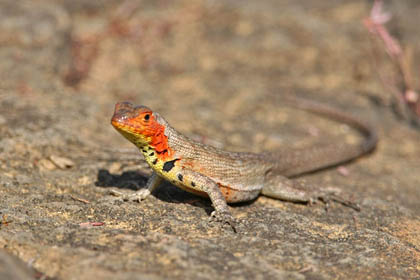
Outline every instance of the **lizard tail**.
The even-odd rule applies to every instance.
[[[314,171],[343,163],[354,159],[373,150],[376,146],[378,139],[376,130],[367,122],[349,114],[342,112],[323,104],[309,100],[293,97],[287,97],[284,99],[287,104],[300,109],[323,116],[334,121],[344,123],[356,129],[366,137],[362,142],[355,144],[347,144],[343,143],[331,144],[319,147],[312,148],[293,151],[289,156],[289,161],[287,158],[282,162],[287,162],[288,166],[283,165],[278,167],[287,176],[293,176]],[[294,160],[298,158],[300,160]]]
[[[361,144],[362,152],[365,153],[369,152],[375,148],[378,141],[378,137],[376,131],[371,124],[364,120],[358,118],[347,113],[341,112],[336,109],[326,105],[317,102],[295,97],[287,97],[285,99],[287,103],[294,107],[326,117],[332,120],[344,123],[360,131],[365,137],[365,141]]]

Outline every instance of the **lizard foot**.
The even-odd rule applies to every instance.
[[[226,224],[228,224],[232,229],[235,233],[237,233],[236,226],[237,223],[234,217],[228,212],[223,212],[213,211],[210,216],[210,218],[213,222],[214,221],[221,223],[222,226]]]
[[[139,202],[143,200],[148,196],[150,195],[150,190],[146,189],[141,189],[132,194],[125,194],[121,192],[113,190],[110,190],[110,194],[120,198],[124,201],[132,201]]]
[[[316,196],[316,197],[312,198],[309,200],[309,204],[315,204],[317,200],[322,201],[325,205],[327,212],[329,207],[329,203],[332,201],[342,204],[342,205],[353,209],[358,212],[362,210],[361,209],[360,206],[356,203],[350,200],[344,198],[338,195],[336,191],[328,191]]]
[[[341,197],[334,194],[329,194],[329,195],[322,197],[319,198],[320,200],[324,202],[328,211],[329,202],[332,201],[342,204],[342,205],[353,209],[356,211],[360,212],[361,210],[360,206],[357,203],[347,199]]]

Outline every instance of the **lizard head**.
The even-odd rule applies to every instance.
[[[111,123],[115,129],[131,142],[140,148],[147,146],[154,149],[157,153],[159,158],[166,159],[172,155],[172,150],[168,144],[168,138],[165,134],[165,124],[160,116],[147,107],[145,106],[135,106],[129,102],[116,103],[114,114],[111,120]]]
[[[120,102],[115,105],[115,110],[111,122],[114,128],[126,138],[137,146],[142,147],[151,143],[153,139],[161,125],[157,122],[152,110],[145,106],[135,106],[129,102]]]

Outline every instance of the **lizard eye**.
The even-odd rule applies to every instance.
[[[147,121],[150,119],[150,114],[146,114],[144,117],[144,120]]]

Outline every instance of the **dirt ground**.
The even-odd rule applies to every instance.
[[[420,279],[420,133],[396,117],[390,106],[390,93],[385,90],[378,77],[378,69],[388,74],[394,71],[385,54],[377,51],[362,21],[369,13],[371,1],[299,1],[293,0],[229,1],[106,1],[74,0],[16,1],[2,0],[0,6],[0,249],[0,279],[383,279]],[[327,212],[322,203],[310,206],[260,197],[255,201],[232,206],[231,211],[241,224],[237,234],[208,222],[212,207],[209,201],[184,192],[167,183],[142,203],[121,202],[108,193],[112,189],[128,193],[143,187],[151,172],[136,149],[112,128],[110,120],[115,102],[126,100],[146,105],[161,113],[179,131],[203,142],[230,150],[256,152],[287,147],[293,148],[337,141],[356,141],[357,133],[345,126],[282,105],[281,96],[286,94],[303,96],[341,108],[369,121],[377,128],[381,141],[374,152],[347,165],[304,176],[303,180],[327,187],[338,187],[362,206],[361,213],[332,202]],[[411,51],[414,71],[420,64],[420,2],[414,1],[386,1],[386,9],[394,15],[387,27]]]

